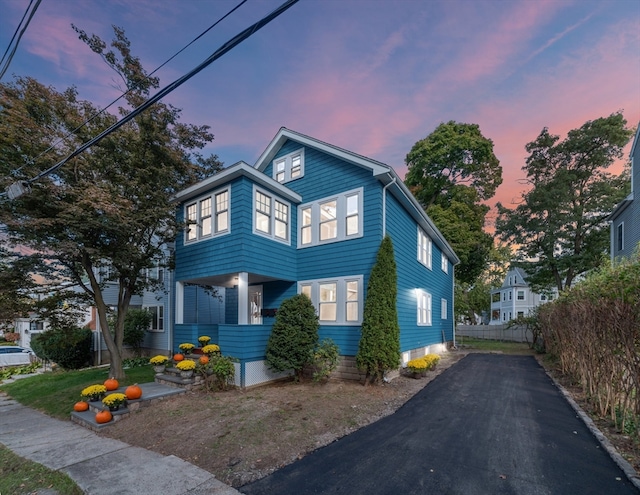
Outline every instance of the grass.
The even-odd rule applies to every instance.
[[[82,495],[83,491],[65,474],[47,468],[41,465],[18,456],[0,444],[0,494],[36,493],[44,489],[56,490],[59,494],[72,495]]]
[[[457,345],[462,346],[466,348],[490,352],[501,352],[507,354],[534,354],[534,351],[530,349],[527,343],[514,342],[479,339],[468,337],[462,337],[458,336],[456,340]]]
[[[24,378],[11,383],[1,385],[0,389],[17,401],[24,405],[41,411],[53,417],[60,419],[69,419],[74,404],[81,399],[80,392],[86,387],[93,384],[101,384],[108,378],[109,368],[105,367],[74,371],[62,371],[48,372],[31,377]],[[126,369],[126,379],[120,381],[120,386],[154,381],[154,372],[151,365]]]

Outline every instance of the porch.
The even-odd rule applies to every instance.
[[[272,324],[181,324],[175,324],[173,348],[178,349],[179,344],[185,342],[198,344],[198,337],[205,335],[211,337],[211,342],[219,345],[223,355],[239,359],[235,366],[235,385],[242,388],[250,387],[289,376],[291,372],[275,373],[269,370],[264,360],[267,342],[271,333]]]

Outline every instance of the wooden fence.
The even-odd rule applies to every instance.
[[[502,341],[525,342],[531,339],[531,335],[527,335],[525,326],[514,326],[507,328],[507,325],[460,325],[456,325],[456,343],[464,344],[464,338],[471,338]]]

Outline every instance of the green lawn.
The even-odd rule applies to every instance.
[[[37,493],[45,489],[54,490],[58,493],[68,495],[82,495],[83,491],[66,474],[51,470],[37,463],[25,459],[16,455],[0,443],[0,494],[28,494]]]
[[[44,412],[55,418],[68,420],[74,404],[81,399],[80,394],[83,388],[93,384],[102,384],[108,377],[109,367],[72,371],[62,371],[48,372],[31,377],[23,378],[11,383],[0,385],[0,389],[22,404]],[[143,366],[126,370],[126,379],[120,381],[120,386],[154,381],[154,372],[152,366]]]
[[[460,348],[473,350],[501,352],[507,354],[534,354],[534,351],[530,349],[527,343],[510,342],[504,341],[499,341],[457,336],[456,339],[456,343]]]

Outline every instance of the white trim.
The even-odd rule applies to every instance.
[[[433,243],[431,239],[421,227],[417,225],[417,259],[421,264],[432,270],[432,261]]]
[[[318,279],[299,281],[297,285],[297,293],[302,293],[302,287],[308,287],[311,295],[310,298],[319,316],[320,313],[320,285],[336,284],[336,296],[335,300],[336,308],[336,317],[335,321],[329,320],[320,320],[320,325],[337,326],[358,326],[362,324],[362,320],[364,301],[363,275],[354,275],[350,276],[336,277],[324,279]],[[357,320],[347,320],[347,305],[350,301],[347,300],[347,282],[357,282],[358,292],[358,316]]]
[[[272,164],[272,178],[277,182],[283,184],[304,177],[305,165],[305,159],[304,146],[302,148],[282,156],[273,159]],[[292,177],[293,166],[292,164],[293,158],[300,156],[300,168],[299,175]],[[277,176],[278,176],[277,164],[283,162],[284,162],[284,169],[282,172],[283,176],[283,180],[278,180]]]
[[[313,202],[304,204],[298,206],[297,245],[298,249],[339,242],[362,237],[364,228],[364,188],[360,187],[335,195],[319,199]],[[336,228],[336,236],[324,240],[320,240],[321,212],[321,205],[332,202],[336,201],[336,212],[335,216]],[[358,199],[357,210],[358,220],[358,232],[355,234],[347,235],[346,231],[348,214],[347,206],[349,198],[357,195]],[[305,244],[302,243],[303,239],[302,232],[303,227],[310,229],[311,233],[311,241]],[[304,216],[301,212],[310,208],[311,219],[309,225],[303,225]]]
[[[441,319],[443,320],[447,320],[448,318],[448,313],[447,315],[448,309],[448,303],[446,299],[442,298],[441,299]]]
[[[206,194],[188,201],[183,204],[183,220],[186,225],[183,232],[184,240],[184,245],[189,245],[231,233],[231,185],[229,184]],[[217,231],[217,216],[219,212],[217,211],[216,196],[227,193],[227,228],[223,230]],[[204,235],[201,232],[202,226],[201,207],[201,203],[206,200],[210,200],[210,214],[206,217],[210,222],[211,233]],[[196,209],[196,216],[195,223],[189,223],[187,209],[194,205]],[[196,237],[192,239],[187,238],[191,229],[196,229]]]
[[[287,245],[291,245],[291,229],[292,209],[291,205],[288,201],[284,200],[270,192],[255,185],[254,184],[252,194],[252,233]],[[269,227],[269,232],[265,232],[257,229],[256,218],[257,220],[256,195],[259,193],[269,198],[270,198]],[[277,202],[287,207],[286,238],[282,238],[275,235],[276,225],[276,202]]]
[[[432,295],[428,292],[422,289],[416,289],[416,321],[418,326],[432,326]]]

